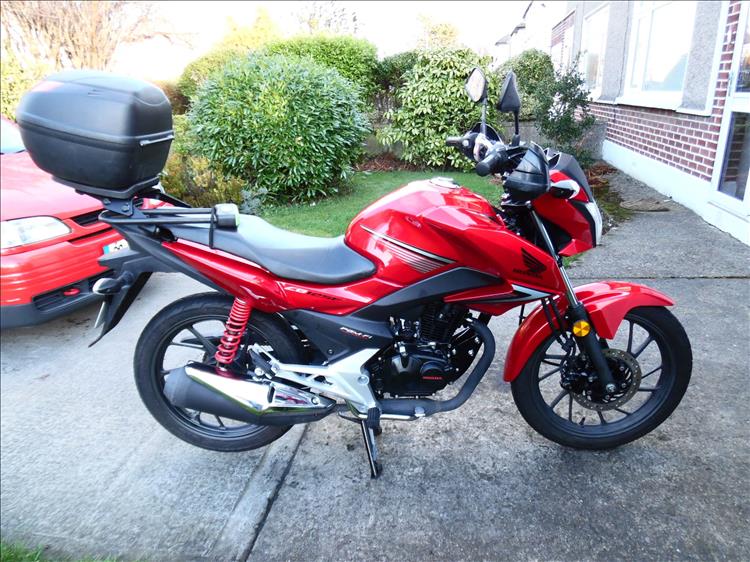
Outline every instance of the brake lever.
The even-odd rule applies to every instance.
[[[491,150],[494,145],[494,143],[483,134],[479,133],[476,138],[474,142],[473,153],[473,157],[475,162],[479,162],[485,158],[488,151]],[[482,155],[482,149],[484,149],[484,155]]]

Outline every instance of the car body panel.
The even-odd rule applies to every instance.
[[[48,174],[37,167],[25,151],[0,155],[0,220],[5,221],[37,216],[50,216],[62,221],[71,232],[48,240],[1,250],[0,273],[0,325],[4,328],[39,323],[99,299],[91,290],[92,281],[106,271],[97,261],[103,255],[105,246],[121,240],[122,236],[109,226],[97,220],[97,215],[103,208],[100,202],[57,182]],[[4,130],[13,126],[3,121]],[[70,288],[69,296],[62,293]]]

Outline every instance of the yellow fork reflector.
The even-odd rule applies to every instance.
[[[587,321],[583,320],[578,320],[573,325],[573,332],[576,337],[584,337],[588,335],[591,330],[591,326]]]

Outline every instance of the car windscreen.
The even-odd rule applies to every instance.
[[[0,120],[0,153],[4,154],[21,152],[25,150],[20,133],[16,127],[3,119],[4,120]]]

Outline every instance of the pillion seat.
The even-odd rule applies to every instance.
[[[315,237],[298,234],[275,227],[259,217],[250,215],[239,215],[237,230],[215,228],[213,236],[213,247],[256,263],[280,278],[330,285],[342,284],[370,276],[375,273],[376,267],[372,262],[346,245],[343,236],[332,238]],[[209,228],[207,224],[188,224],[184,225],[170,225],[170,231],[178,238],[205,245],[209,244]]]

